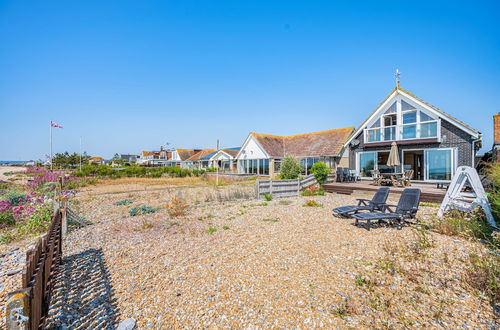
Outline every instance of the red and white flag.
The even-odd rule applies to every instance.
[[[62,125],[56,123],[52,121],[50,122],[52,123],[50,123],[52,127],[63,128]]]

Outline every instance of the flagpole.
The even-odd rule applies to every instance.
[[[51,120],[50,127],[50,168],[52,171],[53,167],[53,154],[52,137],[52,122]]]
[[[216,161],[216,186],[218,186],[219,176],[219,164],[217,159]],[[219,139],[217,139],[217,153],[219,150]]]
[[[82,170],[82,137],[80,137],[80,173]]]

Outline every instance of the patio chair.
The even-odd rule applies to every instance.
[[[381,181],[382,177],[381,178],[380,171],[375,169],[371,171],[373,179],[373,184],[378,186],[381,185]]]
[[[355,182],[360,180],[360,175],[358,171],[356,170],[350,170],[350,176],[352,181]]]
[[[403,186],[407,187],[410,186],[411,186],[411,180],[413,176],[414,171],[412,170],[408,170],[404,172],[403,181]]]
[[[406,188],[403,192],[400,198],[397,206],[384,204],[383,208],[383,212],[356,213],[351,216],[356,219],[355,226],[362,220],[367,222],[367,227],[368,231],[371,221],[383,222],[388,221],[391,225],[396,223],[399,230],[408,219],[414,218],[418,210],[421,190],[417,188]]]
[[[345,182],[350,182],[351,180],[350,176],[350,172],[349,168],[343,168],[343,178]]]
[[[377,210],[383,211],[385,203],[388,197],[390,188],[384,187],[379,189],[374,195],[371,200],[363,199],[355,199],[358,201],[358,205],[346,206],[339,207],[332,210],[335,215],[342,217],[349,218],[353,215],[361,211],[366,211],[373,212]]]
[[[343,168],[341,167],[337,167],[336,170],[336,181],[338,182],[342,182],[343,178]]]

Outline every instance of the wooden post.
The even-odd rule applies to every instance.
[[[16,291],[12,292],[7,295],[6,314],[5,320],[6,324],[6,328],[9,330],[29,330],[31,321],[29,318],[30,312],[29,300],[30,296],[30,289],[21,289]]]
[[[64,200],[61,201],[61,231],[62,237],[65,237],[67,233],[67,213],[68,201],[65,197]]]

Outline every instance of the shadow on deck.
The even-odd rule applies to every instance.
[[[118,311],[114,297],[114,291],[111,285],[109,273],[106,266],[102,249],[90,249],[80,253],[65,257],[56,280],[48,317],[45,329],[86,329],[90,328],[97,329],[115,329]]]
[[[345,194],[349,195],[356,191],[362,191],[373,192],[377,191],[381,187],[372,184],[371,181],[360,181],[356,182],[345,182],[343,183],[337,182],[325,184],[323,185],[323,189],[328,192],[333,193]],[[438,189],[435,184],[431,184],[413,183],[411,188],[421,188],[421,202],[441,203],[446,193],[446,189]],[[400,187],[396,187],[390,186],[390,194],[401,194],[404,188]]]

